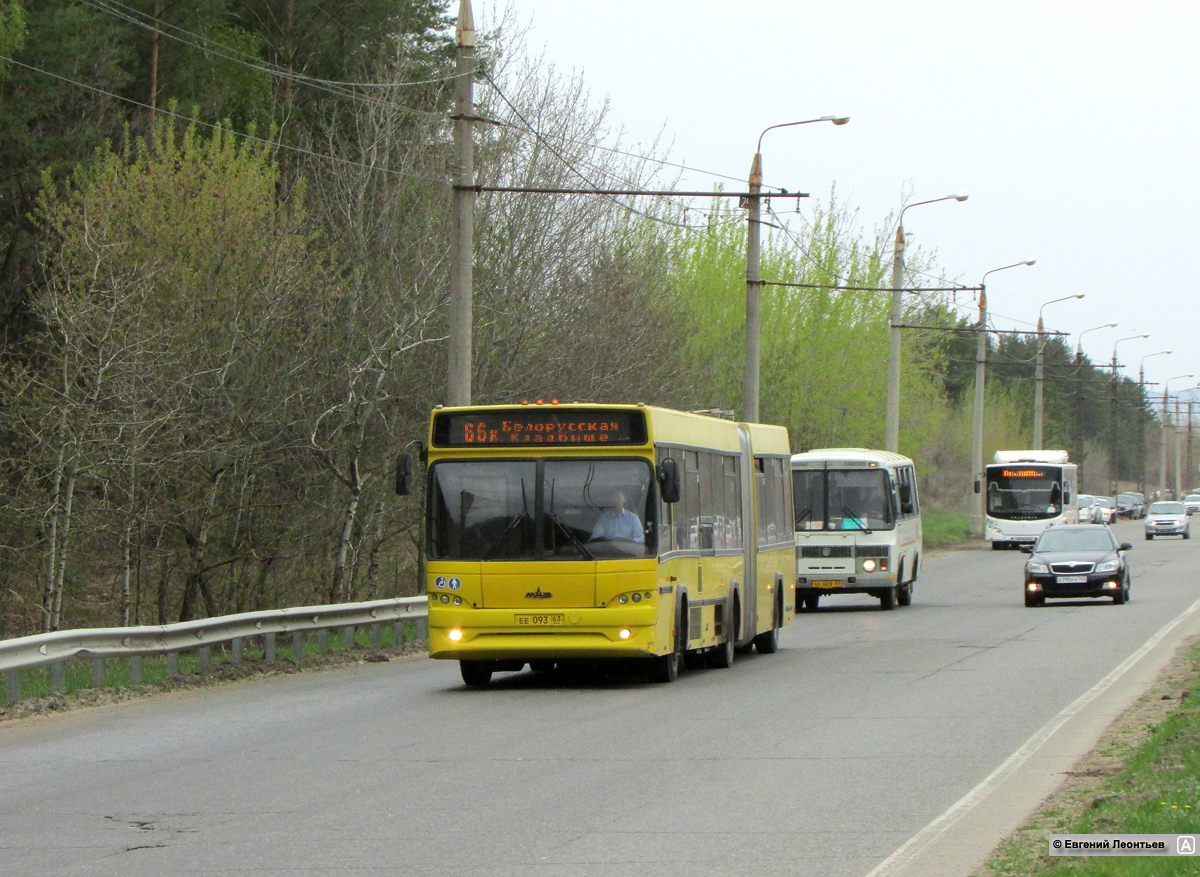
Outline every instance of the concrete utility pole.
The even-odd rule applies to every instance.
[[[1180,399],[1176,395],[1175,402],[1175,420],[1176,424],[1174,449],[1175,455],[1175,497],[1177,501],[1183,499],[1182,464],[1182,430],[1178,425],[1180,422]]]
[[[892,271],[888,373],[886,407],[885,450],[898,453],[899,447],[900,374],[902,306],[905,238],[903,227],[903,217],[906,210],[914,207],[948,200],[965,201],[969,196],[966,192],[909,204],[901,209],[898,219],[894,249]]]
[[[751,167],[748,182],[748,213],[745,334],[743,397],[743,421],[753,423],[759,422],[760,352],[761,319],[760,314],[761,282],[760,271],[761,191],[762,178],[761,152],[756,150]]]
[[[1170,434],[1170,427],[1167,392],[1164,387],[1162,411],[1160,451],[1160,470],[1159,474],[1160,488],[1160,499],[1166,499],[1167,483],[1168,483],[1167,456],[1168,438]]]
[[[971,505],[970,528],[972,535],[982,537],[984,533],[986,486],[983,482],[984,478],[983,451],[982,447],[987,348],[987,304],[985,287],[981,281],[979,300],[979,318],[977,332],[977,342],[972,435],[971,466],[974,477],[974,486],[975,494]]]
[[[1138,490],[1144,494],[1146,490],[1146,479],[1145,475],[1146,463],[1146,450],[1145,446],[1147,425],[1145,409],[1146,405],[1144,370],[1145,359],[1160,355],[1170,355],[1173,350],[1165,350],[1156,353],[1148,354],[1142,357],[1139,366],[1139,404],[1138,421],[1139,425],[1138,440],[1139,482]]]
[[[473,248],[475,193],[473,189],[473,121],[475,114],[473,99],[473,73],[476,38],[470,0],[461,0],[456,30],[457,46],[454,129],[456,164],[454,203],[453,249],[450,268],[450,303],[446,405],[462,406],[471,404],[473,308]]]
[[[1037,350],[1035,374],[1035,393],[1033,435],[1033,449],[1040,451],[1043,447],[1043,425],[1044,417],[1043,413],[1044,385],[1044,354],[1046,342],[1042,311],[1046,305],[1073,299],[1081,299],[1085,297],[1085,292],[1074,295],[1062,297],[1043,304],[1039,310],[1037,329]]]
[[[761,146],[763,136],[770,130],[827,121],[839,126],[846,124],[850,116],[839,114],[807,120],[769,126],[760,133],[749,175],[747,196],[742,203],[748,210],[744,368],[742,419],[747,422],[758,422],[760,418],[760,340],[761,332],[760,299],[761,295],[760,256],[762,165]]]

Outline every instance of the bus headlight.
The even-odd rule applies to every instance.
[[[457,629],[451,629],[447,635],[449,640],[453,642],[457,642],[461,640],[463,635],[461,630]]]
[[[876,561],[872,559],[867,559],[863,561],[863,568],[865,572],[871,572],[875,571],[876,567]]]
[[[627,604],[629,600],[628,595],[620,595],[618,598],[618,602],[621,604]]]
[[[619,637],[623,640],[629,639],[631,636],[631,630],[627,628],[619,630]]]
[[[642,598],[641,593],[634,593],[632,596],[632,600],[635,604],[641,602]]]

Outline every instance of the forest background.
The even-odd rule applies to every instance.
[[[79,626],[156,623],[260,609],[418,593],[421,496],[395,497],[389,487],[396,453],[426,435],[429,409],[444,400],[451,221],[453,24],[444,0],[245,0],[0,0],[0,637]],[[476,211],[474,400],[482,404],[551,398],[737,410],[740,406],[745,296],[745,214],[728,200],[487,194]],[[762,420],[788,426],[794,448],[883,445],[889,296],[841,288],[887,286],[896,216],[881,217],[869,230],[833,190],[792,213],[768,213],[761,276],[773,282],[763,288]],[[489,124],[476,125],[476,181],[496,186],[664,188],[672,184],[670,154],[658,144],[631,144],[579,76],[564,74],[527,53],[521,31],[505,23],[479,36],[477,102]],[[972,292],[906,295],[904,336],[901,451],[917,459],[926,508],[967,509],[975,342]],[[1105,492],[1113,446],[1123,480],[1146,479],[1138,460],[1156,459],[1152,415],[1137,383],[1112,377],[1054,337],[1046,347],[1046,447],[1066,447],[1084,466],[1084,489]],[[984,454],[1030,444],[1036,337],[997,335],[990,339]],[[950,287],[933,253],[909,249],[906,286]]]

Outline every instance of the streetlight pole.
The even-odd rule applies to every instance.
[[[971,533],[975,536],[984,536],[984,505],[985,497],[982,482],[984,475],[983,469],[982,448],[987,346],[987,315],[986,278],[989,274],[1019,266],[1032,266],[1037,261],[1031,258],[985,272],[979,284],[979,322],[976,330],[977,334],[976,366],[973,407],[973,423],[971,461],[974,483],[974,493],[979,497],[971,503],[972,510],[970,520]]]
[[[1033,449],[1041,450],[1043,445],[1044,363],[1045,336],[1042,312],[1047,305],[1073,299],[1081,299],[1085,297],[1085,293],[1080,293],[1073,295],[1067,296],[1044,303],[1039,309],[1037,328],[1037,359],[1035,373],[1035,393],[1033,435]]]
[[[1146,355],[1141,358],[1139,366],[1139,410],[1138,414],[1139,428],[1138,438],[1139,470],[1139,491],[1145,494],[1145,485],[1146,451],[1145,447],[1146,433],[1146,416],[1145,409],[1146,405],[1145,392],[1144,367],[1145,359],[1160,355],[1170,355],[1173,350],[1166,350]]]
[[[1113,322],[1084,330],[1077,336],[1077,347],[1075,357],[1076,395],[1075,426],[1075,451],[1073,455],[1076,459],[1079,473],[1078,488],[1080,492],[1084,492],[1084,440],[1083,435],[1084,385],[1082,368],[1083,362],[1082,337],[1087,333],[1106,328],[1115,328],[1119,324]]]
[[[849,117],[845,115],[832,115],[808,120],[769,126],[760,133],[748,180],[749,194],[746,205],[748,210],[745,338],[743,396],[743,421],[754,422],[759,421],[760,347],[761,326],[760,307],[761,279],[760,274],[760,244],[762,172],[761,145],[763,136],[770,130],[827,121],[839,126],[848,123]]]
[[[1116,496],[1119,492],[1119,474],[1116,420],[1118,364],[1117,355],[1117,348],[1120,343],[1126,340],[1142,339],[1150,337],[1148,332],[1119,339],[1114,343],[1112,358],[1112,373],[1110,384],[1110,485],[1112,489],[1113,509],[1117,508]]]
[[[892,294],[890,314],[890,322],[885,449],[892,452],[899,452],[899,408],[901,339],[903,271],[904,266],[903,257],[905,246],[903,226],[903,217],[906,210],[918,206],[950,200],[962,202],[968,199],[968,193],[962,192],[955,194],[910,204],[901,209],[898,219],[894,248],[892,271]]]

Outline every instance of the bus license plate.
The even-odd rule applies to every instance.
[[[811,583],[814,588],[838,588],[843,587],[843,583],[839,580],[815,580]]]
[[[1071,575],[1067,576],[1057,576],[1055,581],[1059,584],[1080,584],[1085,583],[1089,580],[1086,575]]]
[[[564,624],[564,614],[516,614],[515,621],[518,626],[560,626]]]

